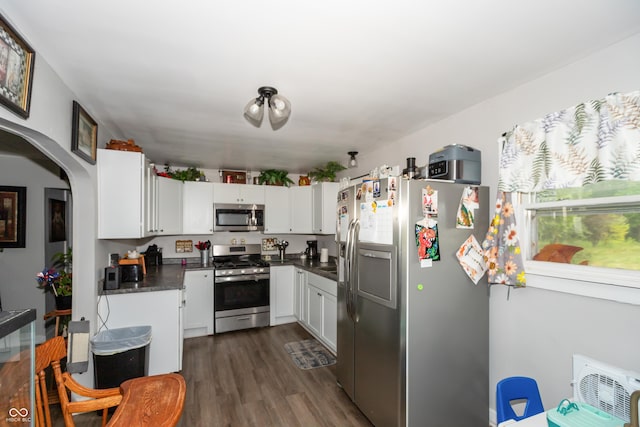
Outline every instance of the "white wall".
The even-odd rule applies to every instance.
[[[640,346],[635,325],[640,315],[640,306],[582,297],[532,288],[513,290],[508,301],[506,288],[495,286],[491,288],[490,310],[490,406],[495,409],[495,386],[498,380],[506,376],[521,374],[538,378],[544,404],[547,409],[557,405],[561,399],[572,395],[571,378],[571,358],[573,353],[580,353],[625,369],[640,372]],[[382,149],[358,155],[360,170],[342,172],[355,176],[382,164],[406,166],[406,157],[416,157],[416,165],[427,165],[429,153],[452,142],[469,145],[482,150],[482,183],[491,187],[491,194],[495,194],[497,179],[498,137],[515,125],[588,100],[601,98],[612,92],[629,92],[640,88],[640,34],[628,39],[572,64],[486,101],[421,130]]]
[[[45,218],[45,205],[44,188],[68,188],[67,184],[59,178],[59,170],[55,165],[49,162],[38,162],[22,157],[0,155],[0,185],[27,187],[26,214],[26,248],[6,248],[0,254],[0,294],[3,310],[15,310],[27,308],[36,308],[36,333],[38,342],[43,341],[45,335],[43,317],[45,313],[45,296],[42,289],[37,288],[36,274],[43,269],[49,260],[45,260],[44,248]],[[0,147],[2,144],[2,138],[0,134]]]

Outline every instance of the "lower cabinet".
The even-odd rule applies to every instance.
[[[312,334],[334,352],[336,352],[337,328],[337,286],[335,281],[326,278],[312,273],[307,273],[307,281],[304,292],[305,298],[302,308],[305,312],[307,319],[301,322]]]
[[[271,265],[270,270],[270,325],[273,326],[287,323],[291,323],[296,321],[294,305],[294,278],[295,268],[293,265],[277,266]]]
[[[184,338],[189,338],[210,335],[214,333],[214,277],[213,270],[189,270],[184,272],[184,290],[185,294],[184,317]]]
[[[138,326],[151,326],[152,337],[149,347],[149,362],[148,371],[149,375],[154,375],[182,371],[183,341],[183,290],[179,289],[169,290],[105,295],[99,297],[98,312],[102,319],[106,319],[105,326],[111,329]]]
[[[294,314],[296,318],[299,322],[303,323],[307,322],[306,301],[307,271],[296,267],[295,272],[294,304]]]

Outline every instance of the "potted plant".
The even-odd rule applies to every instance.
[[[288,172],[284,170],[270,169],[261,172],[258,178],[259,184],[286,186],[288,186],[294,183],[288,176]]]
[[[335,161],[330,161],[322,168],[316,167],[313,171],[309,172],[308,176],[312,179],[318,182],[323,182],[321,181],[329,182],[333,182],[336,177],[336,173],[347,168]]]
[[[172,170],[170,166],[166,164],[165,168],[165,172],[157,172],[157,175],[183,181],[200,181],[204,179],[205,174],[194,167],[189,167],[186,169],[182,169]]]
[[[72,287],[72,272],[70,271],[72,263],[72,249],[70,248],[65,252],[56,253],[52,258],[53,264],[52,268],[46,268],[41,272],[37,274],[38,287],[45,291],[49,291],[53,293],[56,299],[56,307],[58,310],[71,309]]]

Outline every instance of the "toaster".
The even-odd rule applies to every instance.
[[[135,282],[142,281],[144,276],[143,269],[141,264],[129,264],[125,265],[119,265],[120,273],[120,282]]]

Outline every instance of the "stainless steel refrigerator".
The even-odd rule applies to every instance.
[[[469,190],[468,185],[435,180],[410,180],[393,177],[356,185],[339,191],[337,234],[339,273],[338,287],[337,382],[375,426],[481,426],[489,424],[489,369],[488,360],[489,332],[489,293],[485,277],[475,285],[458,261],[457,250],[473,234],[481,244],[488,227],[490,207],[487,187],[474,187],[478,202],[476,208],[462,213],[473,217],[473,228],[458,228],[462,195]],[[424,250],[416,244],[416,224],[424,224],[425,212],[429,212],[429,224],[436,225],[439,260],[427,259]],[[425,199],[425,194],[436,194],[436,207]]]

